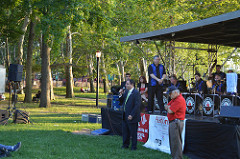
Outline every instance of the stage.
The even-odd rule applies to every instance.
[[[186,115],[185,139],[184,154],[189,157],[195,159],[214,159],[218,158],[227,159],[231,158],[232,159],[240,159],[240,126],[235,124],[221,124],[217,118],[202,116]],[[121,111],[115,111],[109,108],[102,108],[101,112],[102,118],[102,128],[110,129],[110,134],[115,135],[122,135],[122,115]],[[144,116],[144,120],[146,120],[145,116],[152,116],[147,114],[141,114]],[[158,117],[164,118],[164,116],[158,115],[153,115]]]

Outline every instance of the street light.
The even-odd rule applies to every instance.
[[[97,84],[96,97],[96,107],[98,108],[99,107],[98,104],[99,90],[99,59],[101,56],[101,52],[99,51],[96,52],[97,62]]]

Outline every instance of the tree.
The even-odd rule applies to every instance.
[[[74,97],[73,86],[74,88],[73,82],[72,65],[73,64],[72,61],[72,39],[71,26],[68,26],[67,29],[68,32],[66,38],[66,56],[68,60],[69,63],[67,64],[65,70],[66,68],[66,98],[70,98]]]
[[[32,100],[32,63],[33,57],[32,59],[33,51],[33,45],[35,34],[35,25],[34,18],[32,21],[31,19],[29,32],[28,45],[27,56],[26,69],[25,67],[26,71],[26,80],[25,97],[24,101],[27,103],[30,103]]]

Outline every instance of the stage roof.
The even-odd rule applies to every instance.
[[[180,25],[164,29],[154,31],[145,33],[122,37],[120,39],[121,42],[137,41],[159,40],[168,41],[174,40],[178,42],[200,43],[207,44],[213,44],[229,46],[236,47],[240,47],[240,10],[236,11],[209,18]]]

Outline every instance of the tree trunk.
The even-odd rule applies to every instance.
[[[116,63],[117,70],[118,72],[118,76],[119,80],[118,85],[121,85],[121,74],[119,66],[117,62]]]
[[[55,100],[55,98],[53,86],[53,82],[52,77],[51,69],[49,66],[49,70],[50,74],[49,72],[50,84],[50,100]]]
[[[25,36],[26,30],[27,32],[27,27],[29,23],[29,14],[25,16],[24,23],[21,30],[22,30],[23,34],[20,36],[18,44],[18,56],[17,63],[21,65],[22,65],[23,59],[23,44]],[[24,83],[20,82],[20,94],[21,94],[25,93],[23,91],[23,84]]]
[[[145,76],[146,78],[147,79],[148,79],[147,76],[148,76],[147,65],[146,60],[144,58],[140,58],[139,63],[140,68],[140,72],[141,76]]]
[[[120,67],[121,73],[122,81],[125,81],[125,67],[123,66],[125,66],[123,61],[120,61]]]
[[[29,36],[28,45],[27,57],[26,68],[25,67],[26,73],[26,84],[25,93],[25,97],[24,101],[27,103],[30,103],[32,100],[32,62],[33,48],[33,44],[35,35],[34,26],[35,28],[35,23],[31,21],[30,24]]]
[[[88,57],[89,61],[89,68],[88,66],[89,70],[89,76],[90,88],[90,92],[94,93],[95,92],[94,88],[94,84],[92,83],[94,83],[93,74],[93,66],[92,55],[89,55],[89,59]]]
[[[13,63],[17,63],[17,60],[16,53],[17,55],[16,50],[17,45],[14,45],[13,48],[13,53],[12,55],[11,53],[12,57],[10,57],[10,61],[12,61]],[[12,62],[10,62],[10,63],[11,63]]]
[[[22,30],[23,34],[20,36],[18,44],[18,59],[17,63],[21,65],[22,65],[23,59],[23,44],[25,36],[26,30],[27,32],[27,27],[29,23],[29,15],[26,15],[24,21],[24,23],[21,30]]]
[[[104,93],[108,93],[109,90],[108,79],[106,68],[105,61],[104,53],[102,53],[101,61],[103,70],[103,78],[104,76],[103,80],[104,88]]]
[[[0,59],[1,60],[0,63],[2,65],[5,67],[6,60],[6,56],[4,55],[7,54],[3,52],[7,52],[5,50],[5,48],[0,48],[0,57],[1,55],[2,59]]]
[[[39,107],[44,107],[48,108],[51,107],[50,98],[50,52],[51,48],[48,46],[45,35],[42,35],[42,43],[41,54],[42,58],[41,71],[41,90],[40,103]]]
[[[7,68],[7,73],[10,65],[10,58],[9,49],[8,38],[6,38],[6,57],[5,61],[6,65],[5,67]]]
[[[68,26],[68,31],[66,39],[66,55],[69,61],[68,60],[68,65],[66,67],[66,98],[72,98],[74,97],[74,93],[73,88],[74,87],[73,82],[72,64],[72,38],[71,33],[70,26]]]

